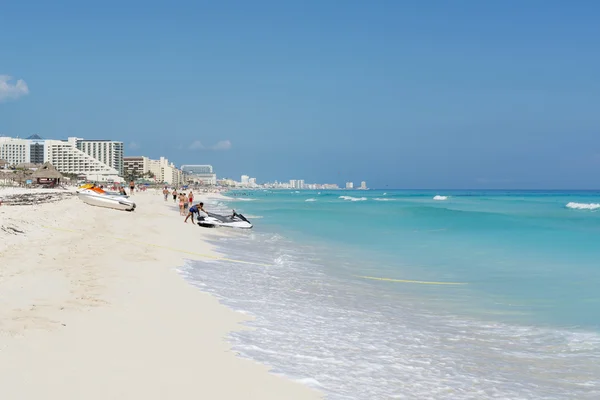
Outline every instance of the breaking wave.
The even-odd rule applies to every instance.
[[[584,203],[570,202],[565,206],[568,208],[572,209],[589,210],[593,210],[600,209],[600,203]]]
[[[446,200],[449,198],[446,196],[437,195],[433,197],[433,200],[442,201]]]
[[[365,197],[359,197],[361,198],[350,196],[339,196],[340,199],[351,201],[365,201],[368,199]]]
[[[306,199],[305,202],[313,202],[317,201],[317,200],[313,198],[308,198],[310,199]]]

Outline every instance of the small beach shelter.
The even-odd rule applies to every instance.
[[[61,173],[57,171],[53,165],[47,162],[40,167],[32,174],[32,179],[36,180],[38,184],[58,184],[63,177]]]

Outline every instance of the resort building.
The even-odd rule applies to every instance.
[[[52,164],[60,173],[67,173],[79,175],[91,181],[108,182],[120,182],[123,169],[123,143],[107,140],[98,140],[90,141],[70,136],[67,140],[46,140],[37,135],[33,135],[25,139],[18,138],[0,137],[0,159],[6,160],[9,166],[14,166],[26,164],[35,164],[39,165],[48,162]]]
[[[217,185],[217,178],[215,173],[214,173],[212,165],[183,165],[181,168],[185,176],[185,181],[198,183],[206,185]]]
[[[153,173],[157,182],[163,182],[174,186],[178,186],[184,183],[183,177],[183,173],[180,169],[176,168],[174,164],[169,162],[167,158],[161,157],[159,160],[149,160],[148,165],[149,171]]]
[[[140,177],[150,172],[149,166],[150,158],[143,156],[130,156],[128,157],[124,157],[123,160],[124,176],[128,177],[133,176]]]
[[[354,183],[352,182],[346,182],[346,186],[345,184],[346,189],[353,189],[354,187]]]
[[[123,163],[124,159],[124,147],[123,142],[108,140],[89,140],[73,137],[67,139],[73,143],[76,148],[118,171],[119,175],[124,176],[124,167]]]
[[[30,151],[29,162],[35,164],[42,164],[46,161],[44,160],[45,152],[45,140],[38,135],[33,135],[28,138]]]
[[[125,176],[134,176],[141,177],[149,173],[152,173],[156,182],[164,183],[175,186],[178,186],[184,183],[184,178],[183,171],[177,168],[173,163],[169,163],[168,159],[162,157],[158,160],[153,160],[147,157],[141,156],[137,156],[133,157],[124,157],[124,166]]]
[[[0,137],[0,159],[5,160],[8,166],[15,166],[29,162],[29,156],[30,152],[29,141],[25,139],[12,138],[8,137]]]
[[[102,162],[90,155],[80,150],[76,146],[76,142],[71,137],[68,141],[56,140],[45,140],[44,157],[44,162],[50,162],[60,173],[68,173],[80,175],[91,181],[106,182],[118,182],[122,181],[118,170]]]

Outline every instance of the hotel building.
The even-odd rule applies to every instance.
[[[41,164],[49,161],[59,172],[75,174],[82,176],[89,180],[104,182],[117,182],[121,181],[119,170],[86,153],[78,148],[78,142],[83,139],[71,138],[67,140],[45,140],[34,134],[27,139],[0,137],[0,159],[6,160],[10,166],[14,166],[24,163],[30,163]],[[120,161],[116,160],[112,164],[118,166]],[[121,159],[122,157],[122,142],[121,144]]]
[[[78,149],[76,146],[75,138],[70,138],[66,141],[60,140],[45,140],[44,161],[49,162],[61,173],[69,173],[84,176],[89,180],[103,182],[109,182],[111,181],[118,182],[123,180],[119,176],[119,171]]]
[[[123,161],[124,151],[124,147],[123,142],[108,140],[89,140],[78,138],[70,138],[68,140],[73,142],[76,148],[118,171],[119,175],[123,177],[124,171]]]
[[[0,159],[6,161],[8,166],[17,166],[17,165],[29,162],[30,142],[25,139],[18,139],[6,137],[0,137]]]
[[[124,170],[126,176],[132,175],[141,176],[150,172],[154,175],[156,182],[164,183],[175,186],[178,186],[184,183],[184,178],[183,171],[177,168],[174,164],[169,162],[166,158],[162,157],[158,160],[153,160],[147,157],[141,156],[137,156],[133,157],[124,157]]]
[[[212,165],[183,165],[181,168],[185,176],[185,180],[188,182],[193,182],[200,183],[206,185],[217,185],[217,178]]]

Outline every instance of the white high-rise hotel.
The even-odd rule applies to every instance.
[[[71,173],[86,176],[88,180],[103,181],[120,181],[123,171],[123,142],[104,140],[97,140],[89,141],[74,137],[70,137],[66,140],[45,140],[35,135],[26,139],[2,137],[0,139],[0,159],[6,160],[10,166],[25,163],[38,163],[49,162],[59,171],[63,173]]]

